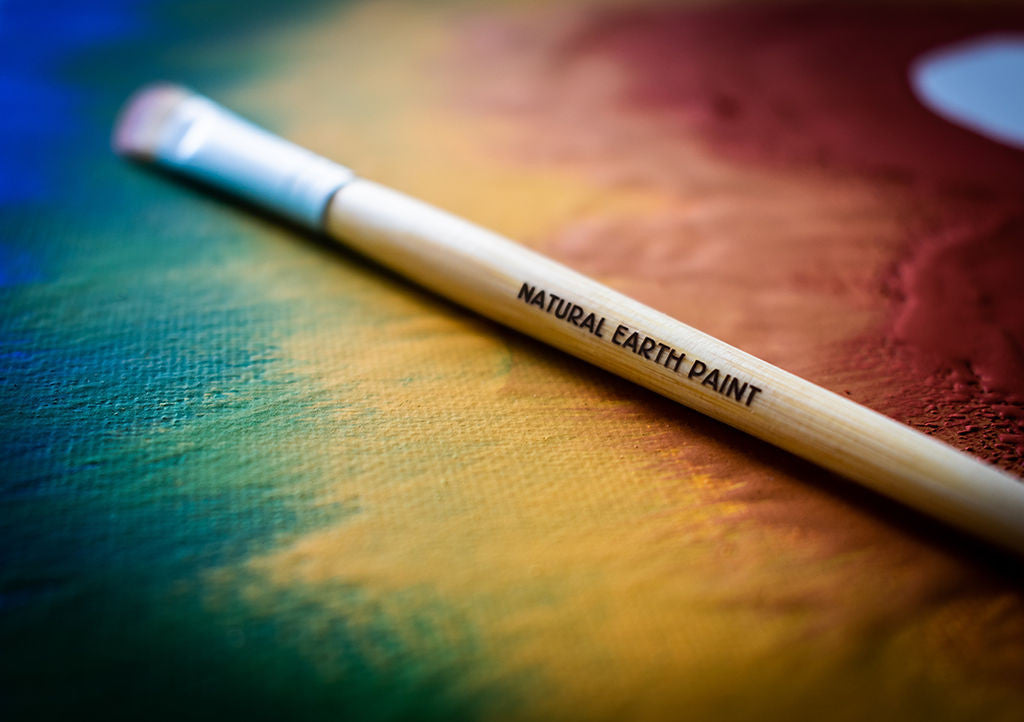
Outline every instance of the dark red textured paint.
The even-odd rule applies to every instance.
[[[1024,154],[956,126],[934,115],[913,96],[907,76],[911,62],[926,51],[980,34],[1024,28],[1024,11],[1007,7],[802,7],[651,7],[602,10],[585,18],[563,41],[546,50],[553,68],[567,68],[601,58],[626,71],[615,101],[626,111],[652,114],[687,137],[698,137],[716,154],[739,162],[783,169],[804,168],[877,180],[879,190],[896,189],[905,200],[906,252],[887,279],[879,279],[879,292],[893,296],[891,323],[879,332],[878,347],[898,350],[886,360],[873,353],[843,358],[845,366],[862,363],[867,371],[898,363],[904,371],[890,374],[909,387],[876,400],[877,407],[962,447],[1017,470],[1024,461],[1024,423],[1017,411],[1024,396]],[[557,107],[563,94],[580,92],[567,79],[550,81],[532,100]],[[515,47],[532,41],[501,38]],[[565,145],[578,153],[580,139]]]
[[[913,184],[1016,195],[1024,188],[1024,155],[940,120],[918,102],[907,84],[908,65],[924,51],[980,33],[1024,27],[1024,13],[1007,9],[843,7],[792,6],[788,7],[691,9],[658,7],[609,11],[590,23],[569,52],[611,54],[630,69],[629,86],[622,100],[635,108],[650,108],[674,113],[688,130],[695,128],[721,153],[760,161],[799,162],[892,175]]]
[[[891,330],[892,338],[914,348],[927,373],[966,364],[986,391],[1004,392],[1017,402],[1024,399],[1024,155],[935,117],[913,96],[906,76],[911,62],[923,52],[976,34],[1024,27],[1024,13],[1006,8],[964,9],[827,8],[806,6],[782,8],[681,9],[654,8],[608,12],[579,36],[574,52],[612,54],[631,69],[625,102],[674,114],[687,129],[695,128],[720,153],[748,160],[784,164],[803,163],[897,179],[920,195],[922,204],[938,206],[944,218],[936,229],[910,229],[912,245],[910,258],[897,269],[897,289],[904,297]]]
[[[895,337],[950,365],[958,361],[966,362],[984,389],[1001,392],[1016,401],[1024,400],[1024,217],[1018,210],[987,224],[982,216],[927,238],[910,262],[904,264],[898,272],[905,299],[896,317],[893,329]],[[962,385],[951,388],[951,394],[965,395],[968,389]]]

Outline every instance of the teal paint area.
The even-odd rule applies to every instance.
[[[358,512],[357,505],[325,501],[317,486],[337,473],[291,440],[350,433],[325,419],[309,385],[281,350],[282,340],[303,325],[304,304],[267,300],[263,283],[245,269],[274,262],[258,238],[294,232],[113,157],[107,142],[117,107],[136,86],[154,79],[174,79],[212,92],[265,67],[259,44],[215,69],[194,64],[190,50],[229,35],[258,37],[278,26],[315,20],[318,3],[0,3],[0,130],[4,135],[0,195],[0,589],[0,715],[5,719],[40,719],[92,713],[107,718],[393,719],[473,717],[476,701],[450,692],[466,652],[437,647],[416,663],[387,622],[362,619],[358,636],[345,616],[324,616],[311,592],[282,591],[270,608],[256,609],[243,597],[244,572],[211,599],[209,575],[277,547],[331,520]],[[360,608],[359,589],[339,588],[335,595]],[[427,604],[420,627],[446,611]]]

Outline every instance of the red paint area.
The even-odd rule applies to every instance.
[[[905,300],[894,325],[895,337],[954,366],[959,361],[966,363],[985,389],[1005,392],[1016,401],[1024,400],[1024,273],[1024,215],[1014,213],[997,219],[987,227],[982,217],[960,229],[955,225],[928,238],[910,262],[901,269],[900,278]],[[953,390],[962,396],[967,388],[961,387]]]
[[[870,339],[857,339],[861,351],[818,360],[851,376],[864,372],[854,397],[975,453],[1021,473],[1024,455],[1024,154],[948,123],[924,108],[910,90],[907,75],[911,61],[928,50],[986,32],[1024,29],[1024,11],[1007,7],[692,7],[599,9],[581,17],[545,18],[556,30],[498,22],[475,27],[470,50],[488,78],[473,91],[477,106],[541,119],[528,154],[583,164],[611,177],[666,187],[687,172],[664,137],[635,137],[615,114],[645,114],[658,120],[659,133],[699,139],[714,155],[744,165],[787,173],[808,171],[864,180],[892,198],[905,233],[902,258],[894,258],[889,276],[858,287],[859,278],[842,272],[858,260],[831,246],[829,234],[844,233],[841,223],[826,230],[815,248],[791,244],[772,254],[770,228],[759,246],[755,230],[736,225],[716,233],[693,228],[690,218],[659,217],[646,229],[580,224],[562,234],[552,251],[587,272],[652,279],[664,291],[625,287],[658,307],[740,343],[796,371],[829,382],[806,358],[786,356],[784,328],[776,350],[741,320],[702,308],[699,319],[683,316],[685,288],[672,280],[702,286],[703,298],[726,298],[741,305],[750,282],[775,285],[777,295],[794,297],[777,309],[806,325],[806,338],[814,338],[815,313],[846,323],[836,308],[889,304],[891,322]],[[828,309],[807,309],[799,288],[833,283],[853,289]],[[696,263],[686,237],[700,233],[707,264]],[[821,269],[807,271],[808,254],[820,253]],[[848,226],[870,229],[871,218],[850,218]],[[495,68],[503,68],[502,83],[493,83]],[[585,71],[603,62],[608,73]],[[717,285],[701,276],[725,278]],[[750,240],[736,242],[737,229]]]
[[[634,107],[674,113],[688,130],[696,128],[718,152],[742,159],[783,164],[812,164],[847,172],[878,174],[901,181],[944,212],[942,226],[916,238],[911,258],[899,269],[898,289],[906,298],[892,330],[894,338],[924,352],[931,372],[967,363],[986,391],[1005,392],[1024,402],[1024,155],[940,119],[922,106],[909,89],[907,74],[911,61],[927,50],[977,34],[1024,27],[1024,14],[1003,9],[984,11],[793,7],[781,9],[686,10],[661,8],[607,13],[579,37],[574,52],[612,54],[631,70],[624,100]]]
[[[1024,188],[1023,155],[939,119],[917,102],[907,83],[908,66],[922,52],[975,34],[1024,27],[1024,13],[1001,10],[983,12],[932,8],[914,9],[798,6],[785,8],[653,8],[610,11],[594,19],[576,38],[570,53],[611,55],[629,69],[629,81],[622,100],[632,107],[674,113],[687,132],[696,129],[719,152],[739,158],[788,164],[796,162],[895,176],[915,185],[1017,194]]]

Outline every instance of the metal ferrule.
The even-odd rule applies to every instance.
[[[331,197],[355,176],[351,170],[258,127],[202,96],[193,94],[179,101],[170,112],[157,141],[155,161],[272,210],[293,221],[316,230],[322,230],[324,212]]]

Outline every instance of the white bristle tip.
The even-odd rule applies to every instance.
[[[118,154],[146,160],[152,160],[156,152],[165,120],[180,103],[194,94],[180,86],[168,83],[156,83],[147,86],[132,95],[122,108],[115,125],[112,141],[113,148]]]

